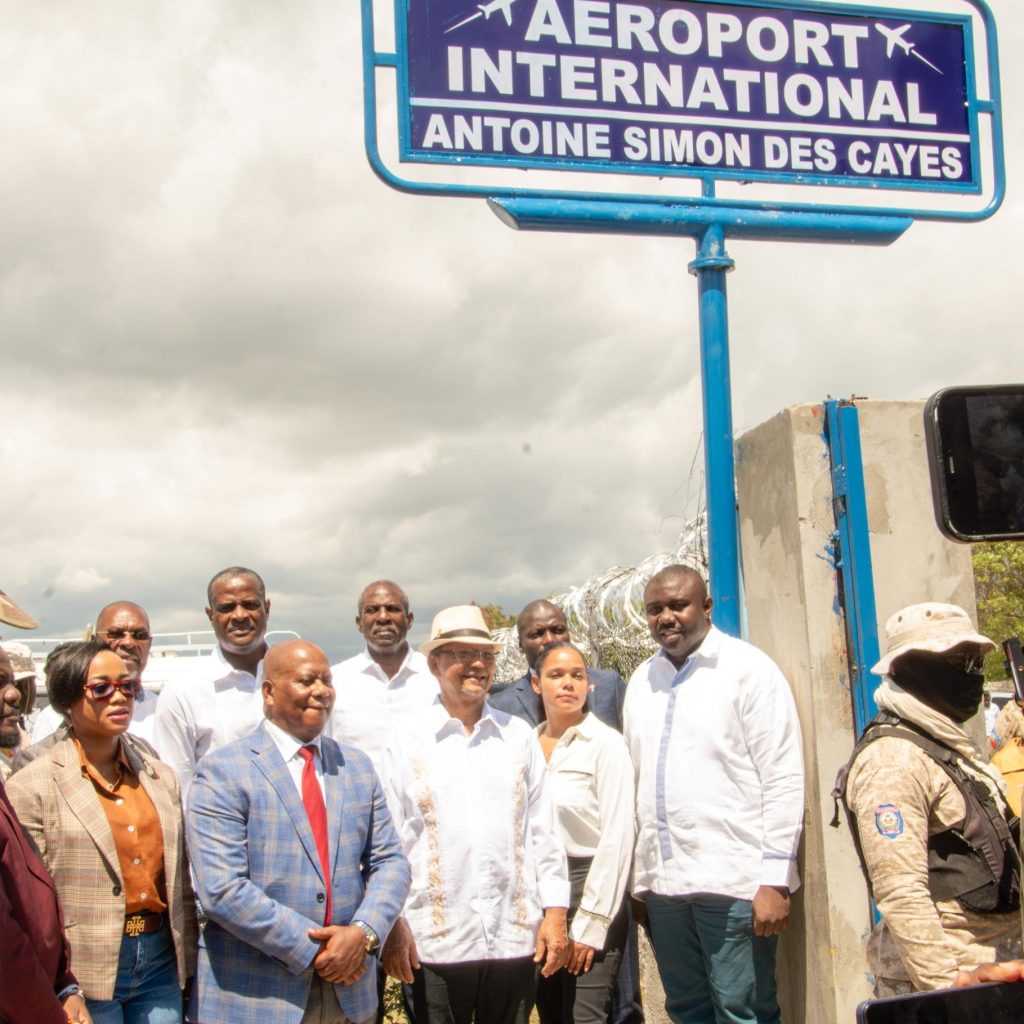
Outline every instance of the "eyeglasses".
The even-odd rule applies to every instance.
[[[978,673],[983,670],[984,659],[984,655],[977,653],[947,653],[942,656],[946,662],[963,672],[970,674]]]
[[[98,631],[97,635],[102,637],[110,643],[115,643],[127,638],[131,638],[139,642],[145,642],[152,639],[152,635],[149,630],[145,629],[127,630],[114,628],[109,630]]]
[[[468,664],[479,661],[489,665],[495,663],[495,654],[489,651],[462,649],[454,650],[445,648],[437,652],[449,656],[458,662]]]
[[[101,702],[110,700],[117,689],[125,698],[139,701],[143,700],[143,688],[140,680],[136,678],[120,680],[116,682],[86,683],[85,688],[93,699]]]

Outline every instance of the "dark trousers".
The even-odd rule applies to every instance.
[[[776,996],[775,962],[778,937],[754,936],[750,901],[704,893],[681,896],[666,896],[647,892],[644,897],[654,953],[666,996],[665,1010],[674,1024],[780,1024],[780,1011]]]
[[[487,1024],[528,1024],[535,1000],[536,969],[531,957],[445,964],[424,964],[415,972],[412,993],[413,1011],[419,1024]]]
[[[541,1024],[605,1024],[609,1021],[612,997],[627,936],[627,912],[622,906],[609,928],[603,950],[596,951],[591,971],[574,976],[564,969],[547,978],[538,977],[537,1004]],[[581,901],[587,875],[592,859],[569,858],[569,874],[571,890],[568,918],[570,926]]]
[[[608,1016],[608,1024],[644,1024],[645,1020],[641,997],[638,934],[638,927],[633,917],[631,903],[628,895],[625,900],[625,909],[627,917],[626,940],[612,992],[611,1007]]]

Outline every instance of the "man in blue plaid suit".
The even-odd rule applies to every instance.
[[[189,1019],[200,1024],[354,1024],[374,1020],[377,1004],[376,971],[366,970],[403,906],[410,884],[410,870],[391,820],[381,786],[367,756],[320,734],[330,717],[334,693],[327,656],[316,646],[296,639],[270,648],[264,664],[263,691],[265,721],[252,733],[202,759],[188,797],[188,835],[197,891],[209,919],[202,938]]]

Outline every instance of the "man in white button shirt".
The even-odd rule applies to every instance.
[[[669,566],[653,576],[643,592],[649,630],[662,649],[635,671],[627,688],[624,709],[625,735],[636,770],[638,835],[634,868],[634,894],[643,901],[670,1019],[678,1024],[776,1024],[780,1019],[775,980],[776,939],[788,922],[791,892],[800,884],[795,863],[803,816],[803,769],[799,725],[790,688],[778,668],[761,650],[718,631],[711,623],[712,602],[701,574],[686,566]]]
[[[157,702],[153,742],[162,760],[174,767],[178,774],[184,803],[200,757],[253,731],[262,719],[262,662],[267,650],[265,638],[270,608],[262,578],[251,569],[230,566],[215,575],[208,586],[208,606],[205,610],[219,645],[212,655],[198,663],[196,676],[173,679],[163,689]]]
[[[405,909],[385,945],[382,957],[387,972],[412,986],[412,1002],[417,1024],[467,1024],[474,1019],[482,1024],[527,1024],[535,997],[535,964],[548,977],[563,966],[567,954],[566,911],[570,901],[567,862],[546,784],[544,758],[528,724],[486,704],[500,644],[493,643],[478,606],[459,606],[440,611],[433,621],[430,640],[421,647],[440,686],[439,696],[425,713],[397,724],[384,752],[383,781],[394,821],[412,870],[412,886]]]
[[[398,584],[387,580],[379,580],[366,585],[358,600],[356,625],[365,640],[366,650],[332,667],[336,696],[330,732],[335,739],[364,750],[379,773],[386,739],[397,717],[411,713],[420,714],[432,703],[438,692],[438,683],[429,670],[425,656],[411,649],[406,638],[414,619],[406,594]]]

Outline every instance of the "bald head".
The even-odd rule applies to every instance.
[[[517,629],[519,645],[531,670],[535,667],[536,662],[541,650],[549,644],[571,639],[564,613],[551,601],[540,599],[528,603],[522,610],[517,620]]]
[[[276,643],[269,647],[264,662],[264,678],[286,669],[298,661],[320,658],[326,661],[326,654],[321,648],[307,640],[297,638]]]
[[[334,692],[329,663],[325,652],[316,645],[298,638],[270,646],[264,661],[264,674],[262,687],[265,717],[297,740],[307,744],[321,733],[328,721],[334,700]]]
[[[93,635],[110,646],[122,659],[133,676],[141,676],[148,662],[152,641],[149,616],[141,606],[131,601],[117,601],[104,606],[97,617]]]

